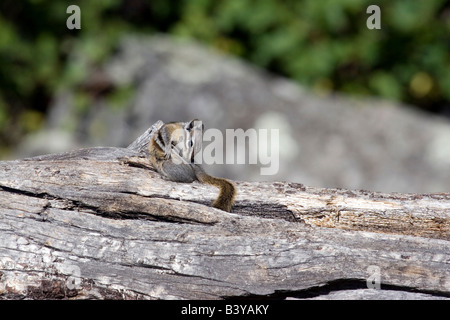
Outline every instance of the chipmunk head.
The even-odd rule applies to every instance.
[[[171,143],[175,150],[178,150],[180,156],[187,160],[189,159],[191,163],[194,163],[197,156],[201,156],[202,143],[203,141],[202,139],[204,127],[201,121],[195,119],[188,122],[173,124],[167,124],[174,126],[171,134]]]

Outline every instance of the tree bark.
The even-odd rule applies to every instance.
[[[236,182],[238,193],[232,214],[209,207],[218,189],[196,182],[188,184],[164,181],[152,168],[145,158],[146,141],[152,132],[152,127],[127,148],[95,148],[0,163],[0,299],[88,298],[137,299],[181,299],[266,298],[427,299],[450,298],[450,194],[392,194],[350,190],[313,188],[294,183]]]

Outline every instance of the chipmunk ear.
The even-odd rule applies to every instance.
[[[196,119],[193,119],[195,120],[191,120],[191,121],[186,123],[185,128],[186,130],[190,132],[191,130],[195,128],[196,125],[195,122],[200,120]]]
[[[204,132],[204,126],[203,122],[197,119],[194,119],[186,124],[185,128],[187,131],[191,131],[196,128],[200,129],[201,127],[201,132]]]

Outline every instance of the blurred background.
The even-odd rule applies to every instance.
[[[157,0],[57,0],[1,0],[0,5],[0,159],[4,160],[101,145],[125,147],[157,120],[164,122],[200,118],[208,128],[275,128],[280,130],[280,170],[276,176],[260,176],[259,165],[219,165],[209,170],[215,174],[241,180],[285,180],[323,187],[362,188],[381,191],[417,192],[450,191],[450,0],[387,0],[383,1],[355,0],[254,0],[193,0],[179,1]],[[381,8],[381,30],[369,30],[366,26],[368,6],[374,4]],[[65,11],[74,3],[81,9],[81,30],[69,30],[65,23],[72,14]]]

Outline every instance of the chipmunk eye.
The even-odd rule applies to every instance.
[[[191,147],[193,146],[193,142],[191,139],[188,144],[190,148]]]

